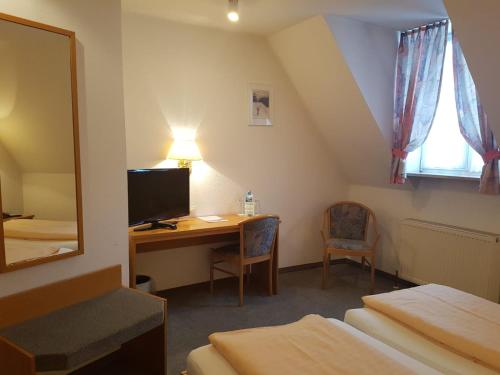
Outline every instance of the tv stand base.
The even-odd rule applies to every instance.
[[[163,229],[176,230],[177,228],[176,222],[168,223],[152,222],[149,227],[147,227],[137,228],[133,230],[137,232],[142,231],[146,231],[158,229]]]

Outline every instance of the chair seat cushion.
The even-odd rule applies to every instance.
[[[351,250],[356,251],[369,250],[370,246],[367,242],[363,241],[356,240],[342,239],[338,239],[334,238],[329,240],[328,239],[327,246],[330,248],[335,248],[345,250]]]
[[[35,355],[36,371],[56,371],[70,369],[117,349],[123,344],[163,324],[164,316],[164,305],[162,301],[142,293],[125,288],[120,288],[103,296],[53,312],[47,315],[27,321],[0,331],[0,335],[26,350]]]
[[[238,244],[230,244],[218,248],[214,248],[213,250],[216,255],[227,256],[239,256],[240,252],[240,245]]]

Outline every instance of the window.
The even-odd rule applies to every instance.
[[[407,160],[407,174],[412,175],[444,176],[473,178],[479,178],[483,167],[483,161],[480,155],[468,145],[460,133],[455,98],[455,90],[453,70],[453,55],[452,36],[450,32],[448,37],[440,95],[436,115],[427,139],[421,147],[408,155]]]

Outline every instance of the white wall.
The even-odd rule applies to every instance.
[[[194,215],[234,212],[238,210],[238,201],[246,189],[252,189],[260,201],[263,212],[278,213],[282,217],[280,267],[319,261],[322,255],[319,228],[323,209],[334,200],[345,198],[346,188],[342,176],[338,173],[335,161],[323,140],[318,133],[293,87],[275,58],[265,38],[185,25],[139,15],[123,14],[124,74],[128,168],[152,167],[164,160],[171,140],[171,128],[191,128],[197,130],[197,140],[205,162],[195,165],[191,178],[191,191]],[[186,248],[142,255],[138,256],[138,271],[154,276],[160,289],[208,280],[208,245],[201,248]],[[275,126],[267,128],[248,126],[248,105],[247,84],[252,82],[272,84],[275,92]]]
[[[422,179],[404,187],[382,187],[351,185],[349,193],[349,199],[362,202],[373,209],[379,222],[379,226],[382,236],[379,252],[377,267],[393,274],[398,267],[397,252],[400,231],[399,224],[403,218],[413,218],[469,228],[496,233],[500,233],[500,199],[495,196],[480,195],[477,191],[477,182],[472,182],[440,179]]]
[[[75,0],[1,0],[0,5],[0,12],[34,20],[75,31],[78,43],[77,50],[77,61],[83,191],[83,202],[85,249],[85,255],[0,275],[0,296],[13,293],[116,264],[122,264],[124,282],[128,281],[128,253],[125,138],[123,103],[121,39],[121,6],[119,0],[100,1],[96,0],[79,1]]]
[[[350,182],[377,184],[384,184],[387,179],[384,173],[390,160],[390,151],[382,133],[375,120],[349,67],[347,59],[324,17],[318,16],[306,20],[272,35],[269,39],[273,49],[297,90],[304,104],[342,169]],[[366,69],[370,69],[367,62]]]
[[[497,42],[500,38],[500,28],[498,22],[498,15],[500,11],[500,2],[496,0],[480,0],[476,1],[464,0],[443,0],[456,33],[459,39],[470,70],[479,93],[481,101],[488,115],[490,125],[496,136],[498,142],[500,138],[500,107],[498,103],[498,88],[500,84],[500,76],[497,71],[500,63],[500,50],[497,46]]]
[[[77,217],[76,206],[75,175],[70,173],[25,173],[23,176],[23,188],[24,214],[34,214],[36,219],[75,221]]]
[[[355,80],[385,140],[388,147],[392,147],[393,129],[393,102],[395,67],[395,57],[397,53],[397,32],[390,28],[356,20],[347,17],[333,16],[326,16],[325,20],[331,30]]]

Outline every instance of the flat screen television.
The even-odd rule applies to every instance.
[[[171,169],[140,169],[128,171],[128,195],[129,217],[129,226],[151,223],[151,228],[165,227],[174,229],[175,225],[162,224],[158,221],[166,220],[183,216],[189,215],[190,209],[190,205],[189,168],[173,168]]]

